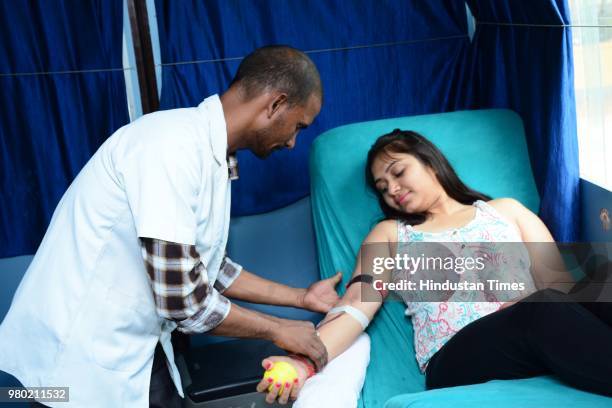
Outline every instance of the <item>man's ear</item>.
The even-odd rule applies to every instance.
[[[276,113],[279,111],[283,104],[287,103],[287,94],[285,93],[278,93],[273,99],[271,103],[269,104],[268,113],[268,118],[270,118]]]

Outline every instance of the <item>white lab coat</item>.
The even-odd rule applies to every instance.
[[[61,407],[148,407],[149,383],[155,345],[160,340],[169,360],[171,375],[182,396],[182,387],[173,356],[170,333],[177,325],[158,316],[138,240],[139,236],[195,245],[208,271],[210,283],[214,282],[223,257],[229,229],[230,191],[226,159],[227,131],[221,104],[217,95],[212,95],[195,108],[162,111],[145,116],[115,132],[98,150],[71,184],[58,205],[43,240],[14,297],[10,310],[0,326],[0,369],[14,375],[26,386],[69,386],[70,403],[44,404]]]

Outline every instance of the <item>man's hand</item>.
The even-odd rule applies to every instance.
[[[282,319],[278,319],[278,325],[273,332],[271,340],[279,347],[291,353],[306,355],[314,362],[318,372],[327,364],[328,357],[326,348],[319,338],[314,326],[312,322],[297,321]]]
[[[337,274],[330,278],[319,281],[313,284],[304,292],[303,297],[300,303],[302,308],[317,312],[326,313],[340,300],[335,288],[342,279],[342,273],[338,272]]]

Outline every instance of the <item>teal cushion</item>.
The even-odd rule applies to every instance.
[[[508,110],[479,110],[397,118],[353,124],[329,130],[315,139],[311,150],[310,163],[312,207],[321,277],[329,277],[339,270],[344,272],[344,283],[351,276],[360,243],[382,215],[374,195],[368,191],[365,182],[364,169],[367,152],[378,136],[397,128],[416,131],[427,137],[443,151],[459,175],[468,186],[494,197],[513,197],[537,213],[539,200],[529,162],[522,122],[518,115]],[[412,325],[404,316],[404,304],[387,301],[368,329],[372,342],[371,360],[360,400],[360,407],[382,407],[388,399],[399,394],[424,391],[424,379],[418,368],[414,357]]]
[[[535,378],[507,381],[496,380],[483,384],[447,388],[397,396],[390,399],[383,407],[388,408],[462,408],[485,407],[493,405],[497,408],[532,408],[555,407],[590,408],[608,408],[612,406],[612,398],[605,397],[571,388],[566,386],[553,377],[536,377]]]

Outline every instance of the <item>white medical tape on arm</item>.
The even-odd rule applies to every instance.
[[[349,315],[359,322],[363,330],[366,329],[370,322],[368,318],[363,312],[356,308],[352,306],[348,305],[344,305],[330,309],[329,313],[339,313],[343,312]]]

